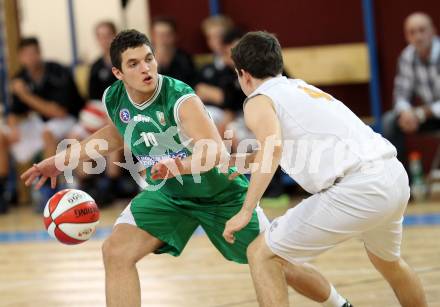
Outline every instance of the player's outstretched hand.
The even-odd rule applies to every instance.
[[[234,234],[244,228],[250,221],[252,217],[252,211],[242,210],[239,212],[229,220],[226,222],[225,227],[223,234],[224,239],[229,243],[232,244],[235,242],[235,238]]]
[[[152,168],[151,171],[151,175],[153,180],[166,179],[175,177],[181,174],[183,169],[183,165],[181,159],[175,159],[169,158],[171,159],[165,159],[156,163]]]
[[[39,189],[46,182],[49,177],[51,181],[51,187],[54,188],[56,187],[56,183],[57,177],[62,172],[57,169],[55,162],[55,157],[51,157],[44,160],[39,163],[34,165],[22,174],[20,178],[24,181],[26,186],[30,186],[38,177],[39,179],[34,188]]]

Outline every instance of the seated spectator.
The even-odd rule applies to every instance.
[[[222,55],[224,52],[223,38],[226,32],[234,27],[234,25],[232,21],[229,17],[221,15],[217,15],[215,16],[211,16],[205,19],[202,23],[202,30],[205,36],[207,45],[213,54],[214,58],[214,62],[221,68],[224,64],[222,59]]]
[[[206,105],[208,110],[217,126],[222,130],[221,126],[225,124],[224,101],[224,95],[220,85],[221,81],[226,74],[228,80],[230,76],[230,69],[226,67],[224,59],[228,56],[227,51],[222,40],[226,32],[232,28],[232,21],[227,17],[218,15],[207,18],[202,24],[202,29],[205,35],[208,47],[210,48],[213,53],[213,62],[203,67],[200,71],[195,90],[197,94]]]
[[[102,21],[97,24],[95,28],[95,37],[101,49],[101,55],[92,65],[88,85],[88,92],[89,100],[85,108],[80,112],[79,121],[72,130],[68,137],[79,140],[83,140],[96,131],[103,127],[107,122],[108,117],[104,109],[101,99],[105,90],[113,83],[117,80],[112,71],[112,65],[110,57],[110,49],[111,43],[118,32],[115,25],[112,21]],[[119,162],[122,158],[122,151],[118,151],[111,154],[107,157],[106,172],[100,176],[90,176],[83,171],[79,166],[75,171],[76,178],[78,179],[79,188],[87,192],[93,197],[100,207],[111,204],[117,196],[118,189],[118,182],[121,175],[121,168],[113,162]]]
[[[237,44],[239,40],[245,33],[235,27],[225,32],[222,41],[222,43],[225,49],[222,59],[225,65],[221,75],[218,81],[218,85],[222,92],[223,106],[225,115],[219,127],[220,132],[223,134],[225,130],[233,130],[233,145],[232,150],[235,151],[238,142],[245,139],[253,139],[255,138],[245,125],[243,115],[243,103],[246,97],[240,87],[234,65],[231,56],[231,49]]]
[[[396,146],[398,153],[398,158],[406,165],[407,155],[405,148],[405,135],[420,132],[436,130],[440,129],[440,40],[435,35],[435,28],[430,17],[423,13],[414,13],[406,18],[404,25],[405,36],[409,45],[403,50],[399,58],[394,88],[394,109],[386,113],[383,120],[383,134]]]
[[[177,29],[175,21],[168,17],[158,17],[153,20],[152,25],[152,41],[155,51],[155,57],[158,63],[158,73],[175,78],[186,83],[191,86],[194,86],[195,76],[195,69],[191,56],[177,47]]]
[[[7,121],[8,125],[4,140],[6,146],[10,148],[15,159],[19,163],[24,163],[33,159],[41,150],[46,158],[55,154],[58,142],[67,135],[75,124],[78,113],[84,105],[84,101],[80,96],[69,69],[57,63],[43,61],[38,41],[35,37],[21,39],[18,48],[18,58],[22,68],[11,82],[11,89],[13,97]],[[52,196],[53,192],[47,184],[42,193],[46,196]],[[47,200],[43,196],[42,205]]]
[[[89,100],[101,100],[103,93],[107,87],[117,80],[112,71],[112,66],[110,56],[110,46],[113,39],[117,33],[116,25],[110,21],[104,21],[97,24],[95,28],[95,37],[101,49],[102,54],[91,66],[88,88]]]

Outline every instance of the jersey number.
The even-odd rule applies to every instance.
[[[158,146],[158,143],[153,133],[149,132],[148,133],[144,132],[142,132],[141,135],[142,136],[146,146],[149,147],[154,146]]]
[[[334,98],[330,95],[324,92],[315,90],[311,88],[300,86],[298,87],[301,89],[308,95],[312,98],[319,99],[319,98],[323,98],[329,101],[332,101],[333,99]]]

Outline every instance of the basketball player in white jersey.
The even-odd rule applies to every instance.
[[[329,307],[351,306],[320,273],[306,263],[320,254],[342,242],[354,237],[362,239],[370,261],[390,284],[402,306],[427,306],[421,282],[413,271],[400,257],[403,215],[409,198],[408,177],[402,165],[396,158],[396,150],[391,144],[357,118],[345,105],[328,94],[300,80],[287,79],[281,75],[283,64],[280,44],[274,36],[265,32],[251,32],[244,36],[232,50],[232,54],[241,87],[247,97],[244,108],[246,124],[253,131],[261,145],[259,152],[246,156],[246,164],[252,162],[257,166],[253,171],[247,196],[241,211],[227,222],[223,236],[230,243],[234,243],[234,233],[245,227],[279,164],[300,185],[313,195],[272,222],[270,229],[261,234],[248,248],[249,263],[260,306],[288,307],[288,295],[286,282],[302,294]]]

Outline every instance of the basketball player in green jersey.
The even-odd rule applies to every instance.
[[[248,182],[242,175],[230,181],[227,176],[235,171],[220,172],[217,166],[226,150],[214,124],[205,110],[203,104],[190,87],[180,81],[158,74],[156,61],[148,37],[134,30],[120,32],[112,43],[110,51],[114,75],[119,79],[104,92],[103,99],[111,123],[80,143],[80,150],[68,149],[35,165],[21,176],[28,186],[39,178],[35,187],[39,188],[49,177],[54,187],[58,175],[64,171],[63,167],[57,167],[57,158],[64,162],[74,159],[81,161],[90,159],[86,152],[86,143],[103,138],[108,144],[106,149],[95,148],[99,154],[104,155],[122,148],[125,142],[147,171],[146,179],[148,186],[133,199],[118,219],[111,235],[103,244],[103,255],[106,277],[106,297],[108,306],[141,306],[140,285],[135,263],[150,253],[167,253],[178,256],[197,227],[202,226],[210,240],[226,259],[241,263],[247,263],[246,248],[258,235],[267,223],[267,219],[259,208],[254,211],[249,225],[234,236],[236,240],[234,245],[227,244],[222,235],[226,221],[234,216],[241,208],[247,192]],[[204,150],[206,146],[198,146],[200,140],[213,150]],[[210,169],[205,169],[208,161],[212,161]],[[153,179],[166,177],[161,181]],[[198,176],[189,175],[197,172]]]

